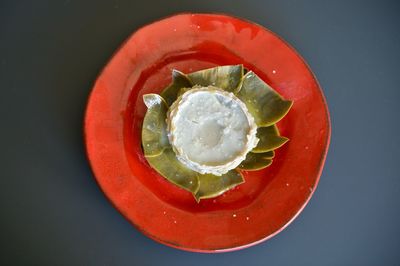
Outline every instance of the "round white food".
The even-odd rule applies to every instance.
[[[256,136],[257,127],[252,116],[248,111],[244,103],[233,94],[212,86],[195,88],[190,90],[179,97],[171,106],[167,114],[168,136],[171,144],[177,156],[178,160],[191,169],[202,174],[210,173],[216,175],[221,175],[236,167],[246,158],[246,154],[256,146],[259,140]]]

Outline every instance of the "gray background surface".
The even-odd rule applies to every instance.
[[[0,114],[1,118],[0,239],[0,265],[273,265],[400,265],[400,186],[399,161],[400,33],[400,4],[393,1],[204,1],[86,1],[67,0],[63,1],[0,1]],[[297,49],[310,65],[320,82],[329,104],[332,121],[332,143],[318,189],[309,204],[297,219],[285,230],[271,240],[251,248],[228,254],[198,254],[175,250],[152,241],[133,228],[108,202],[95,182],[85,157],[82,136],[82,122],[86,99],[96,76],[115,50],[130,33],[141,26],[168,15],[181,11],[223,12],[249,19],[267,27],[281,36]]]

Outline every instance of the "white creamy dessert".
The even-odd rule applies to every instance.
[[[257,128],[253,116],[249,113],[245,104],[232,93],[227,92],[213,86],[196,88],[189,90],[179,97],[171,106],[167,115],[168,137],[179,161],[189,168],[202,174],[207,173],[220,176],[235,168],[246,158],[246,154],[252,150],[257,144],[259,140],[256,136]]]

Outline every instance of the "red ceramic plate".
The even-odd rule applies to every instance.
[[[306,205],[317,185],[324,163],[330,138],[330,120],[325,100],[317,81],[304,61],[293,48],[269,30],[247,21],[225,15],[211,14],[181,14],[155,22],[140,29],[128,38],[106,66],[96,81],[88,102],[85,120],[85,138],[88,157],[98,183],[115,207],[135,226],[146,235],[164,244],[181,249],[200,252],[219,252],[235,250],[250,246],[270,238],[287,226]],[[141,146],[141,125],[146,109],[141,96],[147,93],[159,93],[171,80],[171,70],[176,69],[186,72],[227,64],[242,64],[257,74],[286,98],[295,101],[291,111],[278,125],[282,134],[290,138],[290,142],[278,150],[272,166],[258,172],[243,172],[247,182],[214,199],[202,200],[198,205],[190,193],[171,184],[150,167],[144,158]]]

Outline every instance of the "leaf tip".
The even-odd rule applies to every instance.
[[[142,98],[143,98],[143,101],[147,108],[150,108],[154,106],[154,105],[161,104],[163,102],[163,98],[160,95],[156,94],[144,94]]]
[[[176,69],[173,69],[172,72],[172,78],[173,80],[180,76],[184,76],[186,75],[182,72]]]

